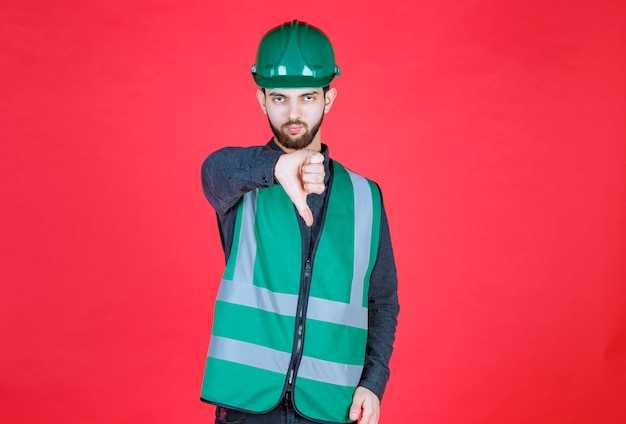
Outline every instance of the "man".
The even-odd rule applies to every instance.
[[[389,365],[398,314],[397,279],[387,220],[378,186],[330,159],[327,146],[322,144],[320,128],[324,115],[330,111],[338,91],[328,85],[339,73],[330,41],[319,29],[295,20],[270,30],[261,41],[252,73],[258,87],[257,98],[275,137],[265,146],[220,149],[209,156],[202,165],[203,192],[216,211],[227,264],[216,300],[214,321],[202,388],[202,400],[216,404],[216,423],[348,423],[377,424],[379,417],[379,404],[389,376]]]

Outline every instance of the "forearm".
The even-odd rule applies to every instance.
[[[389,363],[392,353],[399,310],[397,291],[397,276],[394,258],[386,216],[383,210],[382,218],[380,243],[377,261],[371,276],[369,294],[369,326],[366,350],[365,364],[360,385],[372,391],[381,400],[390,374],[389,369]]]
[[[220,216],[234,206],[246,192],[263,187],[268,187],[274,184],[274,165],[282,152],[266,146],[244,147],[227,147],[216,151],[208,156],[202,164],[201,175],[204,195]]]

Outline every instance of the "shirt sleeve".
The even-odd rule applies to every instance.
[[[243,147],[227,147],[216,151],[208,156],[204,161],[201,168],[201,179],[204,195],[216,211],[219,228],[220,238],[226,261],[232,247],[234,230],[236,218],[236,206],[244,194],[257,188],[269,187],[277,183],[274,178],[274,166],[279,157],[284,153],[280,150],[269,145],[241,148]]]
[[[399,305],[397,291],[398,285],[397,274],[387,218],[383,206],[381,216],[381,232],[377,259],[371,275],[369,291],[368,334],[366,346],[366,354],[364,368],[359,385],[372,391],[381,400],[390,375],[389,364],[393,348],[399,310]]]
[[[253,147],[227,147],[216,151],[208,156],[202,164],[201,172],[202,186],[204,195],[220,217],[236,205],[243,194],[257,188],[268,187],[275,184],[274,175],[274,166],[282,151],[273,149],[267,146],[257,146]]]

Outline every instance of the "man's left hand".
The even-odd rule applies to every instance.
[[[380,401],[374,393],[363,387],[357,387],[353,396],[353,402],[350,409],[349,418],[354,421],[358,420],[359,424],[378,424],[380,413]]]

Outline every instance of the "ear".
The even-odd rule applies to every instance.
[[[325,104],[324,113],[328,113],[332,106],[334,102],[337,95],[337,90],[334,88],[329,88],[329,89],[325,94]]]
[[[266,99],[265,94],[261,89],[257,89],[256,94],[257,99],[263,112],[263,113],[267,115],[266,106],[265,107]]]

